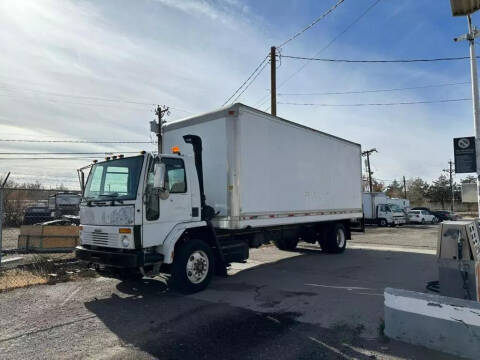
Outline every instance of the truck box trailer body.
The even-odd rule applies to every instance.
[[[323,250],[332,253],[342,253],[350,236],[350,219],[362,218],[361,169],[361,145],[264,113],[239,103],[214,112],[169,123],[163,129],[163,154],[146,153],[133,157],[120,157],[92,164],[84,190],[80,213],[81,222],[80,239],[81,245],[75,250],[78,258],[92,263],[101,271],[107,269],[120,276],[155,274],[162,270],[171,272],[174,286],[185,292],[200,291],[208,285],[214,268],[224,274],[229,263],[248,259],[250,247],[257,247],[266,242],[272,242],[282,250],[293,250],[300,240],[319,244]]]
[[[167,124],[164,130],[164,142],[166,150],[176,145],[180,147],[182,154],[193,155],[191,147],[185,145],[182,137],[190,133],[202,137],[205,192],[207,202],[219,213],[212,221],[215,227],[226,229],[236,229],[353,218],[362,216],[361,181],[361,150],[360,145],[278,118],[240,104],[227,109]]]

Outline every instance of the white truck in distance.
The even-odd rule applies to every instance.
[[[80,213],[80,245],[76,250],[76,257],[94,264],[99,271],[112,273],[119,277],[153,275],[161,271],[171,273],[172,284],[181,291],[189,293],[204,289],[208,284],[214,271],[225,275],[228,263],[245,261],[249,256],[249,249],[270,241],[283,250],[294,250],[300,240],[319,244],[324,251],[331,253],[342,253],[350,236],[350,219],[362,218],[361,171],[361,148],[358,144],[276,117],[241,104],[237,104],[216,111],[170,123],[164,127],[163,149],[172,149],[173,153],[156,154],[146,153],[132,157],[119,157],[90,165],[91,169],[85,185]]]
[[[394,199],[390,199],[387,195],[381,192],[363,192],[363,202],[364,220],[366,224],[376,224],[380,226],[393,226],[406,224],[407,220],[407,216],[403,209],[400,207]]]

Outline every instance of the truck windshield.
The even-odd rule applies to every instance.
[[[402,210],[398,205],[394,204],[389,204],[389,206],[392,212],[402,212]]]
[[[136,199],[138,185],[144,157],[138,156],[136,157],[125,158],[112,160],[96,164],[91,169],[85,189],[84,196],[85,199],[91,201],[115,199],[122,200],[132,200]]]

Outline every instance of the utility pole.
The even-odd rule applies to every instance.
[[[370,154],[378,151],[374,148],[363,152],[362,151],[362,156],[366,156],[367,158],[367,167],[369,183],[369,187],[370,193],[373,193],[372,174],[370,164]]]
[[[473,108],[474,128],[475,135],[476,155],[477,189],[478,205],[478,210],[480,215],[480,113],[479,92],[478,83],[477,64],[475,50],[475,38],[480,37],[480,31],[474,26],[472,24],[471,14],[479,9],[479,6],[477,2],[451,1],[452,10],[453,16],[461,16],[466,15],[468,23],[468,33],[455,38],[454,41],[460,41],[465,40],[469,41],[471,79]]]
[[[276,108],[277,103],[276,98],[276,47],[272,45],[270,53],[271,73],[271,114],[275,117],[277,113]]]
[[[407,193],[406,180],[404,175],[403,177],[403,182],[404,194],[404,198],[407,199]]]
[[[454,210],[454,197],[453,178],[453,172],[454,174],[453,166],[454,164],[452,160],[451,160],[447,163],[449,163],[449,169],[444,169],[445,172],[449,173],[450,190],[451,194],[451,212],[455,211]]]
[[[158,154],[162,154],[163,130],[163,125],[165,122],[165,120],[163,120],[164,116],[168,115],[170,114],[169,107],[165,105],[162,106],[158,105],[155,111],[155,115],[156,114],[158,119],[158,123],[155,123],[155,121],[152,121],[151,126],[151,131],[156,133],[157,137],[158,150]]]

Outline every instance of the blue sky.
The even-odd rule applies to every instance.
[[[0,3],[0,49],[0,134],[7,139],[33,139],[150,140],[148,122],[153,119],[153,103],[172,105],[170,120],[217,109],[247,77],[273,45],[280,44],[332,6],[337,0],[258,1],[222,0],[141,0],[135,1],[7,0]],[[371,158],[376,178],[387,180],[418,176],[428,180],[436,178],[452,156],[452,137],[473,135],[472,104],[467,102],[383,107],[317,107],[278,105],[279,116],[358,142],[364,149],[375,147],[380,151]],[[454,43],[452,39],[466,31],[466,18],[452,18],[448,0],[381,0],[371,11],[319,56],[335,58],[366,59],[428,58],[468,55],[468,43]],[[284,83],[304,62],[283,58],[278,70],[279,93],[295,93],[370,90],[422,86],[469,81],[469,65],[467,61],[421,64],[341,64],[311,63],[288,81]],[[460,85],[395,92],[318,96],[278,96],[278,102],[323,103],[336,104],[423,101],[471,97],[469,85]],[[313,56],[372,4],[375,0],[346,0],[338,9],[282,49],[282,55]],[[88,163],[88,159],[17,161],[0,159],[0,173],[10,170],[13,178],[22,181],[38,180],[52,185],[62,183],[76,187],[76,168]],[[101,145],[0,143],[0,152],[29,151],[138,151],[140,146],[153,151],[154,145]],[[269,71],[268,67],[238,101],[264,110],[268,108]],[[118,102],[106,101],[97,98],[127,100]],[[473,22],[480,23],[476,14]]]

